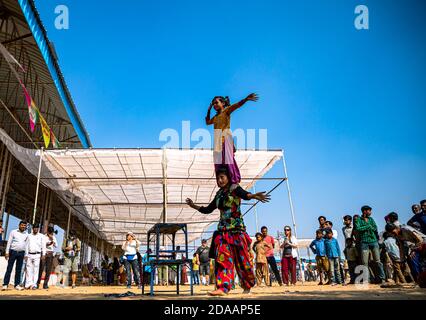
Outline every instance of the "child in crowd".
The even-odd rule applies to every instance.
[[[319,275],[320,281],[317,285],[323,285],[324,283],[324,274],[328,274],[329,272],[329,262],[326,253],[322,229],[318,229],[316,232],[316,239],[315,239],[311,242],[310,247],[312,251],[316,256],[317,270]]]
[[[196,285],[200,285],[199,268],[199,264],[196,255],[196,253],[193,254],[192,265],[192,273],[191,275],[193,279],[193,284]]]
[[[83,264],[82,267],[82,279],[81,284],[84,285],[90,285],[90,277],[89,270],[87,264]]]
[[[332,230],[328,229],[326,231],[326,238],[324,242],[325,246],[326,253],[330,264],[330,278],[332,286],[339,284],[345,285],[345,282],[341,280],[340,263],[341,257],[340,248],[337,240],[333,236]]]
[[[406,283],[405,277],[402,272],[403,264],[401,258],[401,249],[398,243],[396,238],[389,232],[385,232],[383,235],[384,239],[384,244],[387,252],[392,262],[393,274],[395,283],[398,284],[402,283]]]
[[[122,264],[121,264],[118,269],[117,274],[118,281],[118,285],[125,285],[127,282],[127,273],[124,265]]]
[[[350,284],[354,284],[355,282],[356,275],[355,274],[355,269],[357,265],[358,261],[358,251],[355,245],[355,242],[353,238],[347,238],[345,242],[345,246],[344,253],[347,261],[349,274],[350,276]]]
[[[269,285],[270,282],[268,265],[266,257],[266,251],[272,249],[272,247],[269,243],[265,242],[261,233],[256,233],[255,238],[256,236],[256,241],[253,245],[253,249],[256,254],[256,278],[257,286],[262,286],[262,279],[264,279],[266,285]]]

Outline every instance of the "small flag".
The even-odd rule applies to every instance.
[[[34,132],[36,123],[37,123],[38,118],[39,114],[38,108],[36,106],[33,100],[31,100],[31,104],[28,106],[29,118],[30,122],[30,126],[31,132]]]
[[[43,116],[40,114],[39,114],[43,137],[45,145],[45,148],[49,148],[48,147],[50,143],[50,128],[47,123]]]
[[[54,134],[52,128],[50,131],[52,144],[54,148],[61,148],[61,145],[59,141]]]

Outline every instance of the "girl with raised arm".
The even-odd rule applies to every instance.
[[[228,97],[217,96],[213,98],[208,110],[206,118],[206,125],[214,124],[214,157],[215,171],[219,170],[219,167],[224,165],[228,168],[231,184],[239,184],[241,180],[239,169],[234,157],[235,149],[231,129],[230,131],[231,113],[233,112],[242,106],[248,101],[257,101],[258,97],[254,92],[242,100],[236,103],[231,105]],[[214,107],[216,114],[212,119],[210,116],[212,107]]]
[[[246,227],[243,220],[240,207],[242,199],[247,200],[255,199],[264,202],[268,202],[271,197],[264,192],[260,192],[253,194],[246,191],[239,186],[231,183],[230,175],[227,167],[223,166],[216,171],[216,178],[219,189],[211,203],[206,207],[199,206],[193,203],[191,199],[187,198],[186,203],[192,208],[197,210],[201,213],[208,214],[212,212],[216,209],[220,209],[220,219],[218,225],[216,234],[213,239],[215,254],[215,261],[216,289],[208,294],[216,296],[228,294],[234,282],[234,266],[235,268],[245,293],[249,293],[255,282],[255,277],[253,271],[253,263],[251,257],[250,248],[251,240],[249,236],[246,232]]]

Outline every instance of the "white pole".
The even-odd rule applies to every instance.
[[[37,180],[36,194],[35,197],[33,214],[32,223],[33,224],[35,223],[35,219],[36,215],[37,205],[39,190],[41,174],[41,170],[42,164],[43,154],[44,148],[42,147],[40,151],[40,157],[38,173]]]
[[[0,191],[1,199],[3,199],[6,192],[6,189],[3,193],[3,188],[5,180],[6,174],[6,172],[8,168],[8,159],[9,153],[7,149],[6,148],[4,156],[3,161],[1,172],[0,183]]]
[[[9,221],[9,219],[11,214],[12,208],[8,208],[11,210],[8,210],[6,218],[5,226],[4,230],[4,234],[3,238],[4,240],[7,236]]]
[[[291,193],[288,176],[287,171],[286,163],[284,154],[284,150],[283,153],[283,159],[282,157],[283,163],[284,173],[286,180],[286,184],[291,214],[293,227],[295,237],[297,238],[297,230],[294,212],[294,209],[292,200]],[[302,268],[302,262],[299,248],[297,248],[297,252],[299,259],[300,272],[301,274],[302,284],[304,281],[304,276]]]
[[[163,223],[167,223],[167,204],[168,200],[167,193],[167,161],[166,150],[164,147],[163,152],[162,163],[163,183]]]
[[[71,204],[69,206],[68,219],[67,223],[67,227],[66,232],[65,239],[68,239],[70,227],[71,218],[72,210],[72,205],[74,205],[74,195],[72,195],[71,202]],[[70,192],[73,192],[73,188],[72,191]]]

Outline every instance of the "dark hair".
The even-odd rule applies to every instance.
[[[326,234],[333,234],[332,229],[328,228],[326,228],[325,231]]]
[[[203,240],[200,242],[205,243],[208,241],[206,239],[201,239]]]
[[[321,233],[322,235],[323,231],[322,229],[317,229],[316,232],[316,234]]]
[[[76,236],[76,231],[72,229],[70,230],[69,231],[69,236],[74,237],[72,236]]]
[[[361,207],[361,212],[363,212],[367,210],[372,210],[372,208],[370,206],[366,205],[365,205]]]
[[[333,223],[331,221],[327,221],[325,222],[331,226],[333,226]]]
[[[58,230],[54,230],[54,227],[50,226],[47,228],[47,233],[51,233],[58,234]]]
[[[261,229],[261,230],[268,229],[266,226],[262,226]]]
[[[390,237],[392,237],[392,234],[390,232],[386,232],[386,230],[383,234],[383,238],[386,239]]]
[[[349,220],[352,221],[352,216],[348,215],[346,215],[342,218],[345,220]]]
[[[352,238],[347,238],[346,237],[345,242],[346,247],[352,245],[354,241],[354,239]]]
[[[391,223],[387,223],[385,227],[386,232],[389,232],[390,233],[396,229],[398,227],[395,224]]]
[[[353,214],[353,220],[355,220],[355,219],[360,217],[360,215],[359,214],[355,214],[354,216]]]
[[[221,174],[225,174],[228,178],[230,181],[230,176],[228,168],[225,165],[221,165],[216,171],[216,178]]]
[[[392,218],[395,220],[398,220],[398,214],[396,212],[392,212],[387,215],[387,216],[389,219]]]
[[[230,100],[228,96],[216,96],[212,99],[212,103],[211,101],[212,105],[216,99],[220,100],[224,105],[224,107],[230,106]]]
[[[27,224],[27,222],[22,220],[18,223],[21,224]]]
[[[261,233],[257,232],[255,235],[256,238],[259,236],[263,238],[263,235]]]
[[[325,221],[326,220],[328,219],[324,216],[319,216],[318,219],[318,221],[320,221],[322,217]]]
[[[426,199],[420,201],[420,205],[421,205],[425,203],[426,203]]]

